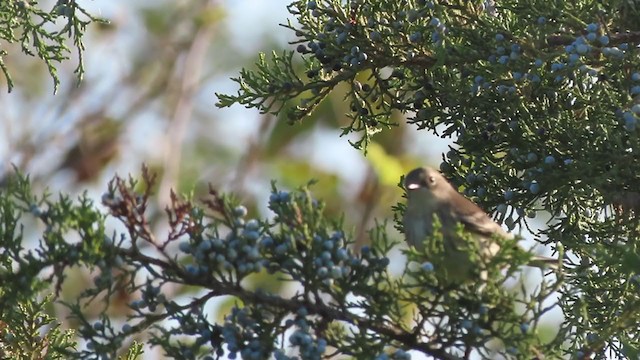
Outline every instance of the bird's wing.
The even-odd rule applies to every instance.
[[[488,236],[495,234],[506,237],[510,237],[510,234],[504,231],[500,225],[495,222],[479,207],[474,203],[459,194],[455,194],[456,196],[451,199],[452,203],[463,201],[469,203],[467,206],[452,206],[452,209],[463,209],[455,212],[453,215],[458,221],[464,225],[467,230],[473,232]]]

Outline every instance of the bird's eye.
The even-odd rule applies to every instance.
[[[428,180],[428,185],[430,186],[434,186],[436,183],[436,178],[433,176],[429,176],[427,180]]]

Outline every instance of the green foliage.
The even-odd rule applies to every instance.
[[[83,36],[87,26],[93,21],[103,21],[92,16],[86,11],[74,0],[58,0],[53,8],[49,12],[39,8],[36,1],[22,0],[9,0],[0,3],[0,39],[9,44],[19,43],[22,51],[25,55],[38,57],[44,61],[51,76],[54,81],[54,92],[56,92],[60,81],[57,74],[56,65],[69,58],[70,50],[65,43],[67,38],[72,40],[78,56],[78,64],[75,70],[80,82],[84,74],[83,54],[84,50]],[[4,46],[0,53],[0,67],[6,78],[9,93],[13,89],[14,84],[7,65],[3,60],[9,53],[8,48]],[[61,29],[57,24],[60,18],[66,19],[65,25]],[[89,20],[82,20],[83,17]]]
[[[2,230],[15,231],[24,220],[19,214],[32,213],[44,225],[43,236],[33,252],[4,232],[4,264],[21,263],[21,267],[3,266],[2,284],[22,284],[2,288],[0,303],[23,303],[43,290],[41,279],[46,269],[58,290],[65,280],[65,270],[79,267],[89,271],[94,280],[74,300],[61,302],[68,308],[80,338],[86,340],[86,348],[75,350],[68,341],[65,348],[51,348],[66,356],[76,358],[115,357],[142,333],[150,337],[150,344],[161,347],[170,357],[185,359],[241,355],[243,359],[290,358],[293,348],[303,359],[315,359],[328,352],[358,358],[388,356],[399,359],[407,358],[409,349],[439,358],[452,359],[475,351],[486,356],[498,353],[508,357],[534,353],[561,354],[564,336],[543,344],[536,332],[540,316],[548,310],[542,301],[556,291],[559,283],[545,280],[534,293],[523,288],[513,291],[504,286],[506,277],[499,271],[508,264],[507,277],[518,272],[528,255],[507,250],[487,265],[488,281],[452,286],[425,265],[428,255],[409,250],[407,267],[400,278],[388,273],[389,259],[385,256],[396,244],[387,239],[386,224],[380,224],[369,232],[373,247],[363,247],[359,255],[352,252],[353,239],[342,229],[342,220],[324,216],[324,203],[313,198],[307,187],[288,193],[274,187],[268,204],[275,216],[271,219],[250,219],[244,207],[212,190],[199,206],[174,196],[167,212],[167,237],[159,238],[149,230],[147,216],[154,177],[144,170],[141,182],[114,178],[102,200],[113,218],[118,219],[126,231],[107,237],[104,225],[106,220],[83,195],[75,202],[62,195],[54,202],[48,196],[36,197],[31,194],[27,179],[18,176],[8,183],[3,195],[7,220]],[[212,320],[208,303],[229,297],[236,298],[235,304],[222,320]],[[288,283],[297,291],[290,296],[274,292],[267,285],[270,279]],[[125,293],[125,313],[109,316]],[[139,353],[141,348],[133,346],[128,356]],[[78,237],[78,242],[69,242],[69,237]],[[39,308],[25,314],[42,313]],[[3,319],[12,318],[5,312]]]
[[[393,113],[403,113],[418,129],[453,138],[455,144],[442,160],[441,169],[472,198],[489,208],[497,206],[499,218],[511,228],[529,226],[529,219],[544,211],[553,215],[548,228],[535,234],[542,242],[567,249],[566,275],[560,303],[567,319],[560,328],[574,357],[600,356],[633,357],[639,347],[636,324],[640,321],[637,292],[640,257],[636,244],[640,191],[637,184],[640,119],[640,40],[637,1],[425,1],[365,1],[295,1],[289,8],[298,21],[283,25],[296,33],[294,43],[306,66],[306,78],[298,77],[286,65],[294,54],[274,55],[270,61],[263,56],[257,70],[244,70],[236,80],[241,86],[237,95],[219,95],[219,107],[238,103],[267,112],[285,110],[292,121],[302,121],[339,83],[347,83],[346,100],[351,104],[350,123],[343,132],[359,132],[362,139],[353,145],[366,149],[376,132],[384,131]]]
[[[0,322],[3,355],[45,351],[73,358],[136,358],[142,351],[136,340],[144,337],[172,358],[314,359],[345,356],[360,359],[407,359],[416,351],[438,359],[499,358],[636,358],[640,352],[638,328],[640,321],[640,254],[637,243],[640,191],[635,174],[639,173],[640,68],[638,10],[633,1],[377,1],[296,1],[288,8],[298,22],[283,25],[295,32],[297,51],[305,67],[305,75],[298,74],[295,51],[260,57],[256,70],[241,70],[238,95],[219,95],[219,106],[243,105],[279,115],[294,123],[304,120],[336,89],[345,88],[351,112],[344,133],[359,132],[362,138],[352,145],[371,150],[376,164],[392,164],[372,141],[374,135],[394,125],[389,119],[400,113],[419,129],[454,138],[455,145],[443,158],[441,168],[466,194],[485,206],[497,206],[497,217],[512,229],[529,227],[528,219],[543,211],[552,214],[548,227],[534,235],[560,252],[564,267],[557,273],[546,272],[533,290],[508,278],[518,275],[531,256],[504,242],[500,254],[479,266],[477,281],[452,281],[439,257],[442,236],[436,232],[424,252],[408,249],[404,269],[397,275],[390,272],[392,243],[383,222],[369,231],[371,245],[354,252],[355,241],[338,216],[333,216],[306,186],[289,193],[274,187],[268,204],[272,218],[250,218],[246,208],[232,198],[212,191],[199,203],[173,195],[166,211],[166,232],[152,230],[154,176],[145,170],[140,180],[114,178],[102,200],[109,214],[100,212],[85,194],[75,201],[66,196],[34,196],[27,179],[18,175],[4,184],[0,197]],[[79,37],[87,23],[75,22],[76,2],[58,1],[52,13],[70,18],[65,31],[49,33],[34,30],[30,5],[21,1],[2,3],[28,37],[6,36],[8,41],[32,42],[57,83],[52,61],[64,60],[63,33],[71,34],[81,52]],[[83,346],[72,344],[70,334],[61,332],[38,299],[53,290],[57,301],[67,308]],[[80,271],[93,282],[82,286],[76,298],[61,297],[71,271]],[[554,335],[542,335],[544,315],[558,306],[565,317]],[[32,348],[25,346],[43,337],[55,346]],[[231,308],[215,320],[215,301]],[[25,243],[26,232],[38,234],[36,244]],[[384,171],[397,172],[399,167],[387,166]],[[398,204],[396,219],[405,208]],[[118,223],[108,232],[107,222]]]
[[[46,306],[50,298],[39,302],[28,300],[3,309],[0,324],[0,356],[4,359],[34,359],[36,355],[40,359],[67,359],[65,355],[74,350],[73,331],[68,330],[64,331],[60,328],[60,324],[51,316],[46,314]]]

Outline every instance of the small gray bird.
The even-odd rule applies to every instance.
[[[492,220],[481,208],[458,192],[437,170],[427,167],[413,169],[405,176],[404,185],[407,192],[407,205],[403,220],[404,230],[408,244],[421,251],[425,251],[427,237],[433,235],[433,227],[434,215],[439,219],[441,225],[442,241],[442,246],[432,249],[428,247],[426,252],[435,255],[430,261],[435,265],[437,271],[444,271],[449,281],[458,283],[473,278],[473,272],[483,273],[478,268],[481,262],[485,262],[497,254],[501,247],[495,240],[496,235],[507,239],[513,239],[513,235],[503,230],[501,226]],[[534,257],[529,265],[539,267],[558,265],[558,260],[544,257]],[[458,235],[457,229],[460,223],[476,242],[471,248],[468,240]],[[474,255],[474,251],[479,254],[479,258]]]

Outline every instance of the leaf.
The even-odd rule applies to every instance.
[[[367,157],[371,165],[377,174],[381,184],[386,185],[393,186],[397,185],[399,179],[405,172],[403,167],[398,158],[389,155],[381,145],[372,141],[368,148],[368,155]]]

